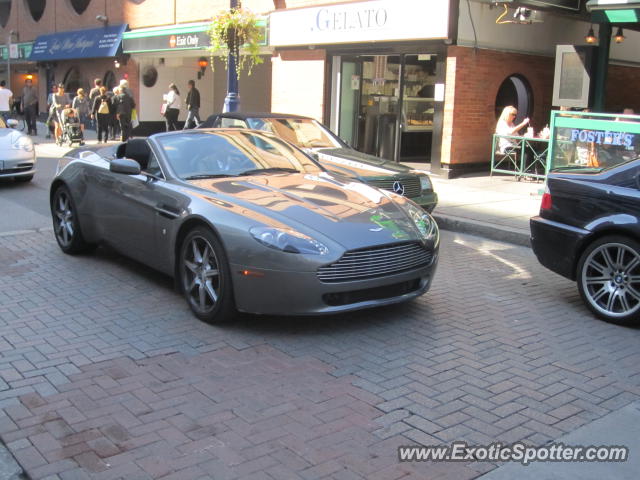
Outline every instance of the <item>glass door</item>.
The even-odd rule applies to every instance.
[[[350,145],[355,147],[357,145],[358,121],[358,116],[360,100],[361,78],[361,64],[354,58],[342,57],[340,68],[339,86],[340,90],[339,103],[338,136]]]
[[[358,121],[357,150],[390,160],[396,160],[396,134],[399,116],[400,76],[400,56],[374,55],[376,56],[359,56],[362,67],[362,83]]]

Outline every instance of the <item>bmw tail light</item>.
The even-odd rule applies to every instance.
[[[541,206],[541,210],[550,210],[552,207],[552,199],[550,191],[548,187],[549,186],[545,186],[545,190],[543,195],[542,197]]]

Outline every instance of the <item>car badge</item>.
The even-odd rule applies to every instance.
[[[396,180],[393,184],[393,192],[399,195],[404,195],[405,193],[405,187],[401,182],[397,181]]]
[[[373,228],[369,228],[369,231],[374,232],[379,232],[383,230],[383,228],[381,227],[376,228],[372,227]]]

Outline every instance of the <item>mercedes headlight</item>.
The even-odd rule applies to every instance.
[[[433,189],[433,187],[430,178],[427,176],[420,176],[420,182],[421,190],[424,191],[429,191]]]
[[[27,152],[33,151],[33,143],[31,139],[27,137],[23,136],[18,136],[12,144],[12,148],[16,150],[23,150]]]
[[[290,253],[324,255],[328,253],[327,247],[312,238],[293,230],[288,230],[270,227],[254,227],[250,229],[250,234],[260,243],[270,248]]]

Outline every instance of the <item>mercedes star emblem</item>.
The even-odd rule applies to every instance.
[[[393,192],[399,195],[404,195],[405,191],[405,187],[401,182],[397,181],[396,180],[393,184]]]

